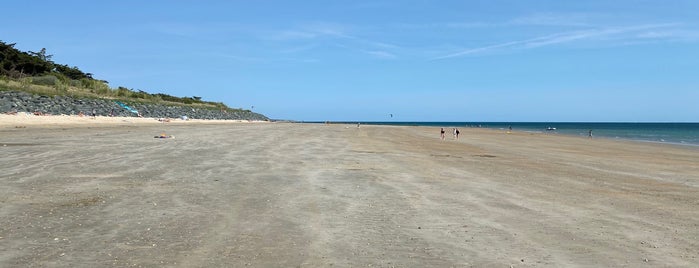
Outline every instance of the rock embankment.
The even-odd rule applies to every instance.
[[[155,104],[147,104],[101,99],[76,98],[68,96],[57,96],[51,97],[16,91],[0,91],[0,112],[23,112],[60,115],[75,115],[79,114],[92,115],[93,111],[99,116],[138,116],[156,118],[180,118],[184,116],[192,119],[247,120],[269,120],[266,116],[246,110],[231,109],[227,110],[198,108],[193,107]]]

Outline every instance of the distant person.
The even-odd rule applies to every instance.
[[[91,114],[94,119],[96,116],[96,111],[94,108],[92,111],[92,114]]]
[[[460,132],[457,127],[456,129],[455,127],[455,133],[456,139],[459,139],[459,136]]]
[[[589,136],[588,136],[591,140],[593,136],[592,134],[592,130],[589,130]]]
[[[441,128],[440,133],[441,131],[441,140],[444,140],[445,138],[445,132],[444,128]]]
[[[453,139],[456,139],[457,137],[457,129],[455,128],[453,128]]]

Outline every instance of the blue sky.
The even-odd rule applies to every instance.
[[[641,0],[589,1],[425,1],[419,0],[393,1],[133,1],[66,1],[11,1],[2,4],[0,40],[16,44],[17,49],[35,51],[46,48],[56,62],[76,66],[100,79],[107,80],[113,88],[120,86],[176,96],[197,96],[262,113],[272,118],[300,120],[397,121],[566,121],[699,122],[699,1],[645,1]]]

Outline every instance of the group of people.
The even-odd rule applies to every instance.
[[[458,139],[459,138],[460,130],[459,132],[458,128],[453,128],[453,137],[454,139]],[[445,132],[444,128],[441,128],[441,139],[444,140],[445,140]]]
[[[453,137],[455,140],[459,138],[459,136],[460,132],[458,128],[453,128]],[[440,134],[441,140],[445,140],[445,129],[442,127],[440,130]],[[588,138],[592,139],[593,137],[593,130],[589,130],[588,134]],[[510,126],[509,125],[508,130],[507,134],[512,133],[512,126]]]

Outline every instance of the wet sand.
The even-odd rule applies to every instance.
[[[439,129],[415,127],[367,126],[272,123],[248,124],[130,124],[32,125],[0,124],[0,267],[242,267],[354,267],[696,267],[699,260],[699,152],[697,148],[645,143],[478,129],[462,129],[460,140],[439,140]],[[161,133],[173,135],[175,139],[154,139]]]

